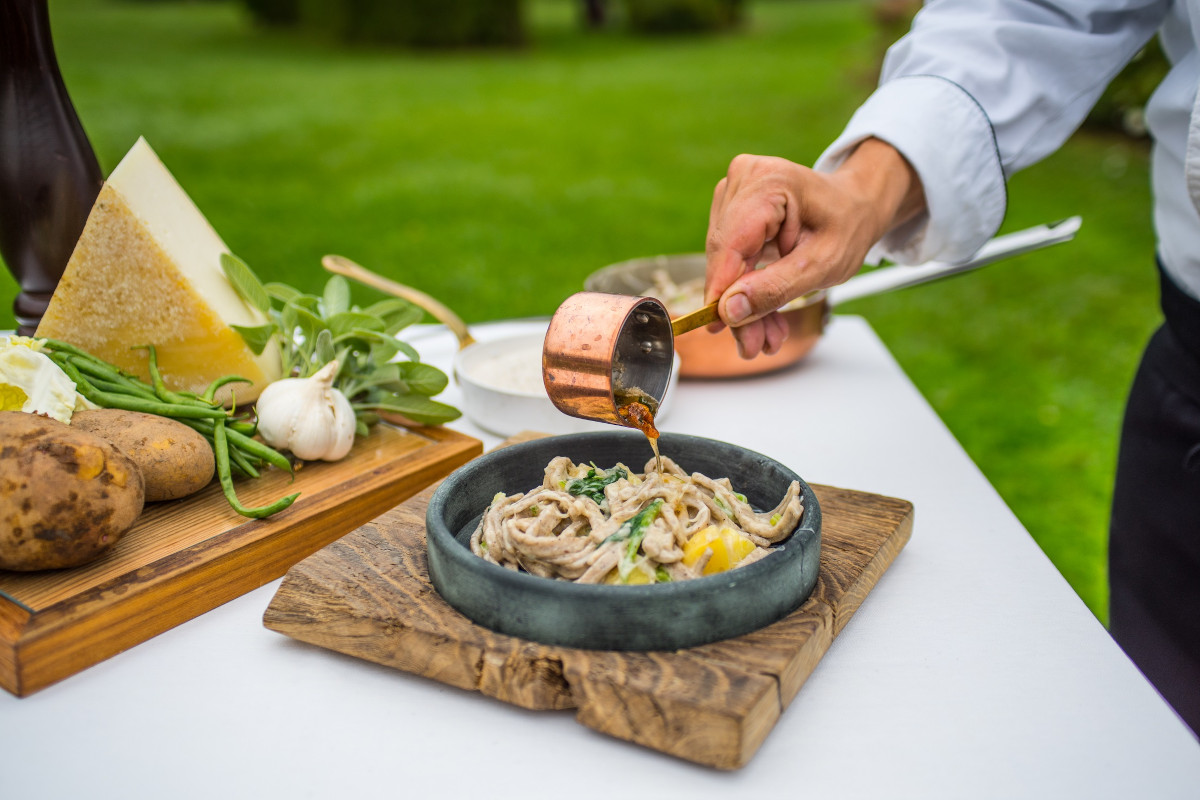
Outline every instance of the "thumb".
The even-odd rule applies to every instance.
[[[731,283],[721,296],[718,310],[723,321],[732,327],[742,325],[764,317],[810,289],[804,279],[805,271],[794,253],[761,268],[747,271]]]

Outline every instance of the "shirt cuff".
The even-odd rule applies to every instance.
[[[881,85],[855,113],[844,131],[818,159],[813,169],[830,173],[840,165],[859,142],[872,137],[888,142],[906,158],[921,179],[928,211],[887,233],[867,256],[872,262],[885,258],[898,263],[914,264],[932,260],[954,263],[966,260],[998,230],[1004,218],[1007,203],[1005,179],[991,123],[979,103],[956,83],[939,77],[922,75],[897,78]]]

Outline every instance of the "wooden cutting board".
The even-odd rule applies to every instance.
[[[298,490],[301,495],[291,507],[264,520],[252,520],[233,512],[215,481],[203,491],[183,500],[148,505],[135,525],[108,554],[96,562],[72,569],[27,573],[0,570],[0,687],[22,697],[71,675],[281,576],[294,563],[429,485],[482,452],[481,441],[444,428],[400,428],[381,422],[340,462],[305,463],[291,482],[287,473],[269,469],[260,479],[236,482],[240,499],[248,506],[261,505]]]
[[[577,721],[595,730],[688,760],[723,769],[736,769],[749,761],[823,655],[912,534],[913,508],[908,501],[814,484],[823,513],[822,548],[818,582],[810,599],[788,617],[751,634],[682,651],[642,653],[581,650],[543,645],[496,633],[474,624],[443,601],[428,579],[423,518],[432,487],[291,568],[264,615],[264,625],[293,638],[496,698],[529,709],[577,709]]]

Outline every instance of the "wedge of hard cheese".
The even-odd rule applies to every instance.
[[[225,386],[218,398],[227,403],[232,389],[238,403],[254,400],[268,383],[281,377],[280,355],[274,343],[256,357],[230,325],[254,326],[266,323],[264,316],[239,297],[222,272],[219,257],[229,249],[143,138],[138,140],[104,184],[35,335],[67,341],[132,373],[148,378],[147,351],[130,348],[154,344],[159,367],[168,388],[200,393],[217,377],[235,373],[253,382]]]

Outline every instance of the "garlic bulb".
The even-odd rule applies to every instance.
[[[258,432],[270,446],[290,450],[298,459],[336,461],[346,456],[352,447],[356,430],[356,418],[350,403],[343,393],[331,385],[340,365],[334,359],[310,378],[286,378],[269,384],[257,400]]]

